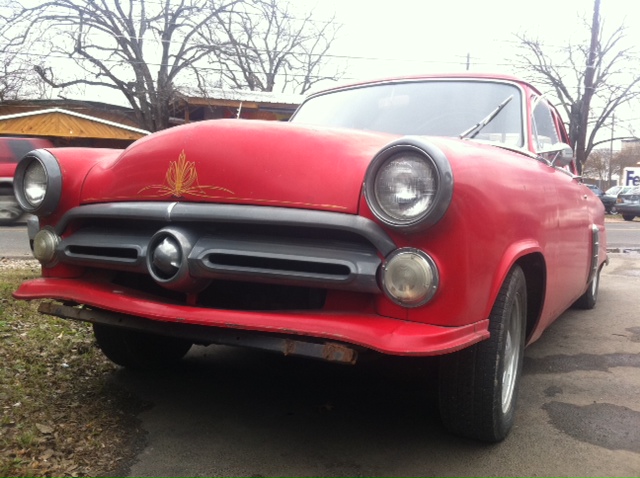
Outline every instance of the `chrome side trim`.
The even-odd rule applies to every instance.
[[[599,263],[600,236],[599,227],[593,223],[591,227],[592,242],[591,259],[590,272],[589,277],[587,283],[589,284],[597,274]]]

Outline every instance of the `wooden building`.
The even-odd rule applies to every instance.
[[[70,100],[27,100],[25,101],[7,101],[0,104],[0,136],[30,136],[48,138],[58,146],[75,146],[125,148],[134,141],[150,133],[138,127],[130,109],[101,103]]]
[[[0,136],[30,136],[50,139],[56,146],[73,146],[125,148],[134,141],[150,133],[137,124],[132,109],[98,102],[60,99],[61,100],[39,100],[7,101],[0,103]],[[171,106],[171,126],[196,121],[225,118],[257,119],[282,121],[288,119],[302,101],[302,96],[262,92],[227,90],[220,89],[210,92],[211,97],[205,98],[179,94]]]
[[[208,97],[191,96],[180,93],[172,104],[172,114],[171,121],[173,125],[203,120],[229,118],[253,119],[283,121],[288,120],[303,100],[304,96],[295,94],[288,94],[268,92],[236,90],[215,89],[210,91]]]

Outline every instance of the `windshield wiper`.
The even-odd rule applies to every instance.
[[[459,135],[459,139],[471,138],[471,139],[475,138],[480,131],[496,117],[513,98],[512,94],[501,103],[495,109],[479,122]]]

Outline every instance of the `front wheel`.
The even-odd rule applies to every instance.
[[[439,368],[439,408],[444,425],[453,433],[470,438],[488,442],[499,442],[507,436],[514,423],[516,401],[518,392],[524,353],[527,308],[526,279],[520,266],[514,266],[505,279],[490,315],[490,338],[458,352],[441,357]]]
[[[95,338],[98,345],[106,357],[115,363],[124,367],[134,369],[155,369],[169,367],[184,357],[192,346],[191,342],[177,338],[157,335],[123,328],[94,323],[93,328]]]
[[[635,215],[623,214],[622,216],[625,221],[633,221],[635,217]]]
[[[589,310],[594,308],[597,302],[599,286],[601,269],[598,270],[592,279],[587,289],[581,297],[577,299],[573,306],[575,308],[580,309]]]

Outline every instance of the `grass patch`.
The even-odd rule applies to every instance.
[[[23,280],[39,276],[39,268],[26,265],[20,268],[0,271],[0,452],[0,476],[105,476],[126,473],[129,461],[144,438],[135,418],[143,405],[109,379],[117,368],[104,357],[97,347],[89,324],[55,318],[37,313],[38,301],[29,302],[13,300],[11,294]]]

